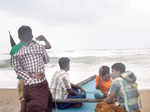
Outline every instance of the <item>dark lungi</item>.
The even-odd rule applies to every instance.
[[[46,81],[42,82],[42,83],[29,86],[25,86],[24,91],[25,102],[26,112],[51,112],[52,106],[52,98],[51,94],[49,90],[47,81]]]

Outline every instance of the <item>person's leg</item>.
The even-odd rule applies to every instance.
[[[52,100],[52,95],[50,89],[49,91],[48,103],[48,107],[46,111],[47,112],[52,112],[53,103]]]
[[[27,86],[25,90],[26,106],[27,112],[40,112],[47,111],[48,109],[48,103],[49,91],[47,81],[42,82],[44,83],[38,84],[37,85],[33,87],[34,86]]]
[[[72,90],[78,93],[78,95],[70,95],[69,93],[68,98],[86,98],[86,94],[80,93],[79,89],[73,88]]]
[[[79,98],[86,98],[86,95],[81,93],[80,92],[78,89],[73,88],[73,92],[74,91],[78,93],[78,95],[73,96],[75,95],[70,95],[69,93],[68,98],[74,99]],[[82,103],[71,103],[72,107],[77,108],[81,107],[82,105]]]
[[[18,96],[20,101],[24,100],[24,80],[23,79],[19,79],[18,82]]]
[[[61,109],[66,109],[72,107],[72,103],[56,103],[56,108]],[[70,98],[71,97],[70,93],[67,98]],[[77,89],[76,92],[78,91]]]
[[[73,95],[68,95],[68,98],[86,98],[86,94],[80,93],[80,91],[78,89],[74,88],[73,87],[73,91],[77,92],[79,94],[75,96]]]
[[[58,109],[64,109],[68,108],[73,107],[77,108],[78,106],[78,108],[82,106],[82,103],[57,103],[57,105],[56,105]],[[67,98],[69,99],[70,98],[74,99],[75,98],[85,98],[85,95],[84,94],[80,94],[80,92],[78,89],[73,88],[73,91],[77,92],[78,94],[79,92],[79,94],[75,96],[70,94],[69,94]]]
[[[96,90],[94,94],[95,99],[101,99],[104,95],[100,90]]]
[[[26,110],[24,109],[26,109],[25,105],[24,92],[24,80],[23,79],[19,79],[18,84],[18,95],[20,102],[20,112],[26,112]]]
[[[56,108],[61,109],[66,109],[72,107],[72,104],[70,103],[56,103]]]

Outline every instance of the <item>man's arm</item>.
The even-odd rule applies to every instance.
[[[77,85],[71,83],[71,87],[73,88],[80,89],[81,93],[86,94],[86,91],[84,89]]]
[[[100,86],[101,82],[100,77],[96,75],[96,89],[100,89],[100,88],[101,84]]]
[[[113,83],[111,86],[110,90],[109,93],[110,91],[109,96],[106,97],[103,101],[107,102],[108,103],[112,103],[114,99],[118,93],[120,89],[120,87],[118,83]]]
[[[108,96],[104,99],[102,100],[107,103],[112,103],[113,101],[114,96],[115,98],[115,94],[116,93],[112,92],[108,95],[110,96]]]
[[[29,77],[28,73],[23,70],[21,65],[20,62],[19,58],[16,56],[12,56],[11,59],[11,65],[14,69],[17,75],[22,77],[24,80],[28,80],[28,81],[32,80],[30,76]]]
[[[71,87],[72,89],[67,89],[67,92],[72,95],[77,95],[79,94],[75,91],[74,90],[73,92],[73,88],[80,89],[81,93],[84,93],[85,95],[85,92],[81,87],[77,85],[71,84]]]
[[[70,77],[66,77],[70,74],[66,74],[66,76],[64,76],[62,80],[64,84],[64,88],[67,90],[68,94],[74,95],[78,95],[78,93],[72,90],[71,84],[69,78]]]
[[[43,58],[44,63],[47,64],[49,62],[49,58],[45,48],[44,46],[40,45],[39,50],[39,51]]]
[[[42,35],[39,36],[35,39],[39,41],[44,41],[45,43],[44,47],[46,48],[44,49],[51,49],[51,45],[46,38]]]
[[[67,89],[67,92],[70,94],[75,96],[79,94],[71,89]]]

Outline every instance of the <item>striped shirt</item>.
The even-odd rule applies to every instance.
[[[48,57],[48,56],[44,47],[45,46],[40,45],[37,43],[33,41],[34,42],[31,42],[28,46],[24,46],[15,54],[11,57],[11,65],[14,69],[17,75],[23,78],[25,83],[25,85],[29,85],[36,84],[40,83],[46,80],[45,76],[43,76],[43,78],[42,79],[38,79],[35,77],[35,73],[40,73],[44,75],[45,72],[45,68],[44,64],[47,64],[49,62]]]
[[[55,100],[58,99],[66,99],[68,95],[67,89],[71,89],[71,84],[69,78],[69,74],[63,70],[59,70],[61,71],[56,71],[53,76],[52,79],[50,86],[51,91],[53,99]]]
[[[137,79],[133,79],[133,82],[130,81],[132,81],[128,74],[132,72],[126,72],[122,74],[121,77],[117,78],[114,80],[113,81],[110,89],[110,93],[113,92],[115,93],[121,107],[122,105],[126,110],[128,112],[136,112],[140,110],[141,108],[141,101],[138,89],[137,90],[137,85],[135,81]]]

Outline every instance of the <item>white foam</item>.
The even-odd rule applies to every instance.
[[[101,65],[106,65],[110,66],[114,63],[119,62],[123,62],[127,66],[127,70],[130,70],[134,72],[137,77],[137,81],[140,89],[150,89],[150,64],[150,49],[128,49],[126,50],[82,50],[62,51],[55,51],[49,52],[50,57],[60,57],[64,56],[71,57],[82,57],[82,59],[79,58],[79,61],[75,60],[76,61],[72,60],[71,61],[70,78],[73,83],[77,83],[94,74],[98,74],[98,70]],[[0,88],[16,88],[17,84],[17,81],[15,72],[12,70],[7,68],[3,69],[1,67],[0,72]],[[55,62],[54,64],[53,62],[54,66],[50,64],[46,66],[46,76],[49,82],[50,82],[51,78],[54,73],[58,68],[58,65],[57,67]],[[6,59],[8,58],[9,60],[9,56],[7,57],[3,56],[2,58]],[[91,58],[86,56],[96,56],[95,58]],[[94,59],[97,58],[96,60]]]

